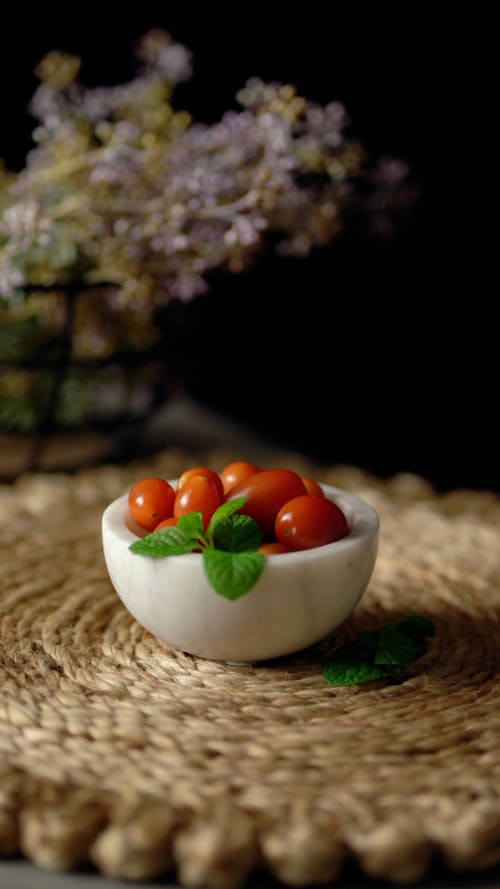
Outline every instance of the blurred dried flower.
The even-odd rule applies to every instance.
[[[189,300],[206,290],[206,273],[220,266],[241,272],[272,233],[281,252],[302,256],[337,235],[347,210],[367,208],[378,212],[400,200],[406,169],[398,161],[389,161],[375,170],[367,168],[361,144],[346,135],[347,118],[343,106],[336,101],[324,107],[300,97],[293,86],[251,79],[236,97],[243,109],[228,111],[217,124],[192,123],[190,115],[171,106],[174,85],[190,76],[190,52],[158,29],[143,37],[137,52],[142,65],[136,77],[126,84],[88,89],[78,83],[79,59],[59,52],[50,53],[36,69],[41,81],[33,97],[30,110],[38,122],[33,134],[35,145],[22,172],[12,177],[0,167],[0,326],[12,348],[17,324],[32,323],[35,347],[54,336],[54,325],[40,309],[40,299],[52,300],[69,286],[80,293],[72,322],[71,353],[76,360],[107,358],[115,352],[142,350],[157,339],[156,311],[173,299]],[[38,290],[38,314],[30,314],[31,294]],[[2,393],[0,384],[0,426],[2,421]],[[22,384],[17,370],[14,389]],[[65,322],[55,325],[60,335]]]

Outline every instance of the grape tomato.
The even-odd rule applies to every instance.
[[[305,487],[299,475],[288,469],[274,469],[261,471],[253,474],[233,487],[229,492],[225,499],[229,501],[237,497],[246,497],[246,502],[239,512],[250,516],[256,520],[261,528],[265,539],[274,539],[274,522],[277,514],[282,506],[291,499],[305,494]]]
[[[203,516],[204,529],[206,530],[213,512],[221,505],[222,499],[217,488],[213,482],[205,477],[195,475],[188,479],[177,492],[174,503],[174,515],[177,519],[192,512],[201,512]]]
[[[236,461],[229,464],[221,471],[220,475],[223,485],[225,495],[235,486],[257,472],[261,471],[259,467],[251,463],[243,461]]]
[[[321,487],[314,479],[301,477],[307,492],[309,494],[320,496],[324,496],[323,491]]]
[[[171,527],[176,527],[178,520],[175,516],[171,516],[171,517],[166,519],[158,524],[153,531],[162,530]]]
[[[173,514],[173,507],[176,494],[174,490],[168,482],[158,477],[148,477],[139,481],[131,488],[128,498],[128,505],[131,516],[140,527],[148,531],[152,531],[158,523],[169,517]]]
[[[258,550],[266,556],[319,547],[343,538],[349,533],[349,527],[345,516],[340,508],[325,496],[321,487],[314,479],[300,476],[291,470],[281,468],[264,470],[247,461],[235,461],[226,465],[220,474],[207,467],[194,467],[180,474],[176,491],[169,482],[159,477],[150,477],[139,480],[130,490],[125,525],[139,538],[153,531],[174,527],[180,517],[195,512],[202,513],[205,532],[215,510],[225,502],[242,497],[246,503],[237,511],[251,517],[259,524],[264,541]]]
[[[343,513],[337,505],[323,496],[307,494],[292,499],[281,508],[276,517],[275,524],[275,534],[278,541],[289,547],[294,551],[319,547],[336,541],[346,536],[349,532],[347,521]]]
[[[293,551],[287,546],[281,543],[277,542],[269,542],[262,544],[259,548],[259,552],[267,556],[288,553]]]
[[[202,477],[212,482],[215,486],[221,499],[224,497],[224,490],[222,480],[218,473],[208,467],[196,467],[185,471],[179,478],[177,485],[177,491],[182,490],[185,484],[194,477]]]

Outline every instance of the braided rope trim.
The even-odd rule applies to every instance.
[[[90,859],[105,875],[142,880],[172,868],[183,885],[230,889],[261,866],[292,886],[336,878],[346,860],[355,859],[367,874],[402,883],[420,878],[436,855],[454,869],[486,867],[500,860],[500,685],[499,501],[493,494],[458,491],[439,497],[424,480],[405,474],[383,482],[351,467],[318,468],[294,454],[273,455],[267,465],[285,465],[357,493],[378,509],[382,522],[380,555],[370,588],[353,616],[335,635],[335,644],[402,614],[423,613],[435,620],[438,632],[425,655],[395,684],[331,689],[321,677],[321,662],[333,640],[326,640],[306,652],[254,667],[234,667],[191,657],[153,638],[124,611],[107,578],[98,535],[101,508],[143,474],[175,475],[200,461],[218,468],[234,456],[220,452],[201,456],[169,451],[146,463],[86,470],[72,476],[28,476],[0,489],[0,688],[0,854],[9,855],[19,850],[42,867],[66,870]]]

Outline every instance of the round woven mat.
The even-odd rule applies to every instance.
[[[144,473],[171,477],[195,461],[191,455],[168,452],[145,464],[87,470],[73,476],[30,476],[0,490],[0,542],[2,546],[0,665],[0,847],[4,855],[19,850],[45,868],[69,868],[89,859],[106,874],[142,880],[172,867],[186,886],[231,887],[255,868],[266,867],[286,883],[297,885],[335,878],[345,860],[355,859],[367,873],[400,882],[419,878],[435,855],[453,868],[484,867],[500,860],[500,560],[498,550],[500,503],[493,495],[461,491],[438,497],[422,479],[404,475],[383,483],[345,466],[320,471],[290,454],[280,464],[308,471],[362,496],[379,511],[382,522],[380,554],[370,588],[352,618],[337,632],[334,643],[401,615],[423,613],[436,621],[437,633],[428,650],[398,684],[331,689],[321,676],[321,663],[330,640],[296,656],[253,667],[229,666],[188,656],[153,638],[125,612],[107,577],[100,545],[100,516],[103,506]],[[229,457],[222,453],[202,456],[218,469]]]

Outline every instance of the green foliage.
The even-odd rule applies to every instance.
[[[174,527],[162,529],[155,531],[130,545],[130,550],[135,554],[147,556],[153,558],[160,558],[189,553],[199,546],[199,542],[175,526]]]
[[[323,674],[329,684],[335,686],[362,684],[376,680],[392,678],[398,675],[420,655],[426,638],[435,634],[435,627],[430,619],[417,615],[411,615],[387,624],[372,631],[364,630],[356,639],[341,646],[335,653],[331,661],[324,666]]]
[[[257,522],[247,515],[231,515],[221,520],[215,528],[213,535],[213,541],[214,545],[217,549],[226,550],[233,552],[244,552],[258,549],[262,541],[262,532]]]
[[[371,663],[367,660],[366,661],[353,658],[339,657],[327,665],[324,669],[323,674],[329,684],[333,686],[340,686],[359,685],[374,681],[393,677],[401,672],[401,668],[396,665],[386,665]]]
[[[257,551],[263,535],[255,519],[245,515],[238,515],[234,512],[245,504],[245,497],[236,499],[223,504],[214,512],[206,532],[203,528],[202,514],[195,512],[182,516],[175,527],[155,531],[131,544],[130,550],[136,554],[157,558],[184,554],[202,549],[204,569],[209,582],[216,592],[228,599],[234,601],[250,591],[257,581],[264,567],[265,557]]]
[[[257,552],[228,552],[216,549],[205,549],[203,553],[205,572],[212,586],[219,594],[232,601],[239,599],[254,587],[263,569],[265,561],[264,554]]]

